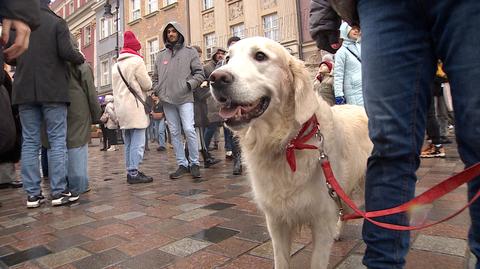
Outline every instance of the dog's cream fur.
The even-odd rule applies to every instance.
[[[265,38],[248,38],[240,41],[231,47],[228,56],[230,61],[216,72],[229,72],[233,77],[233,82],[227,90],[228,97],[240,103],[254,102],[263,96],[271,96],[270,106],[262,115],[246,124],[232,128],[240,140],[243,160],[247,167],[256,203],[265,214],[270,235],[272,239],[276,269],[289,268],[291,242],[295,231],[304,224],[311,227],[314,247],[310,268],[327,268],[331,246],[339,231],[337,205],[328,193],[319,160],[319,150],[296,150],[297,172],[292,172],[286,160],[285,149],[288,142],[293,138],[308,119],[315,114],[324,138],[324,151],[328,156],[335,175],[347,193],[351,193],[356,187],[363,188],[367,160],[372,148],[368,135],[367,124],[368,120],[363,107],[346,105],[331,107],[313,91],[311,80],[302,62],[293,57],[280,44]],[[254,57],[257,52],[265,53],[267,59],[260,61]],[[314,137],[308,143],[319,146],[319,139]],[[212,87],[212,92],[217,99],[216,90]]]

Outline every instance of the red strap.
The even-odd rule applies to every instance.
[[[306,142],[310,140],[318,131],[318,123],[315,115],[313,115],[307,122],[303,124],[301,129],[295,138],[294,138],[288,143],[286,151],[286,158],[289,165],[292,171],[295,172],[296,170],[296,166],[295,149],[303,150],[304,149],[317,149],[317,147],[313,145],[306,144]],[[311,126],[309,133],[305,135],[305,133],[310,126]]]
[[[480,175],[480,162],[455,175],[438,184],[424,193],[404,204],[394,208],[376,211],[368,212],[361,211],[343,190],[335,178],[329,162],[330,161],[326,160],[322,162],[322,168],[327,181],[332,187],[337,194],[349,207],[353,209],[356,214],[348,215],[341,219],[345,220],[362,217],[374,224],[383,228],[402,231],[423,229],[445,221],[450,219],[461,213],[465,209],[478,199],[480,195],[480,189],[476,194],[466,205],[457,212],[446,218],[435,222],[419,226],[405,226],[385,223],[374,220],[370,218],[400,213],[409,210],[412,206],[430,203],[461,185]]]

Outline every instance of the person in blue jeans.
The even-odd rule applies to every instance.
[[[165,132],[166,128],[164,111],[163,110],[163,106],[158,97],[156,94],[152,94],[153,102],[153,108],[151,114],[151,116],[153,124],[153,134],[159,145],[159,146],[156,151],[165,151],[166,149],[166,137]]]
[[[480,62],[478,30],[480,23],[480,0],[457,1],[453,0],[421,1],[411,0],[395,1],[373,0],[358,0],[353,6],[339,6],[339,1],[313,0],[310,25],[312,34],[320,48],[333,51],[338,47],[338,33],[334,30],[341,19],[334,13],[334,7],[350,25],[360,25],[362,32],[362,70],[365,107],[369,118],[369,130],[374,149],[368,162],[365,199],[367,212],[395,207],[414,198],[416,178],[415,172],[420,164],[419,156],[424,136],[427,112],[432,97],[430,88],[434,81],[437,59],[442,60],[451,85],[456,124],[456,136],[459,154],[466,168],[480,162],[480,90]],[[409,247],[410,233],[383,229],[365,221],[363,227],[363,238],[367,246],[363,260],[364,265],[371,269],[403,268]],[[480,267],[480,201],[470,205],[471,224],[468,236],[469,248],[477,258],[476,269]],[[405,213],[377,218],[375,220],[402,225],[409,225],[409,218]],[[480,178],[475,178],[468,185],[469,200],[480,188]]]

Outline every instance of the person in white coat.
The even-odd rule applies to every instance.
[[[139,169],[139,165],[143,159],[146,129],[149,125],[149,117],[146,113],[143,104],[146,99],[146,92],[152,88],[152,82],[148,74],[143,58],[138,52],[142,47],[132,31],[126,31],[124,34],[124,45],[117,62],[112,68],[112,81],[115,111],[120,128],[123,132],[123,136],[125,147],[125,160],[127,172],[127,182],[131,184],[152,182],[153,178],[142,173]],[[142,100],[138,100],[127,86],[127,82],[131,88]],[[125,80],[122,78],[122,74]]]

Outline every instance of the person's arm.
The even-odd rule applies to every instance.
[[[345,55],[342,50],[338,50],[336,57],[335,55],[334,76],[334,92],[337,104],[342,104],[341,98],[342,99],[344,100],[344,88],[345,66]]]
[[[94,83],[94,78],[92,69],[85,63],[82,70],[82,87],[86,93],[88,100],[89,107],[91,118],[93,123],[99,122],[102,112],[100,105],[98,101],[96,90]]]
[[[339,35],[340,36],[339,28],[341,24],[341,19],[330,4],[328,0],[312,0],[310,6],[309,27],[310,35],[315,41],[318,48],[325,50],[331,53],[335,53],[335,51],[339,49],[340,45]]]
[[[187,86],[188,86],[190,90],[195,89],[200,86],[201,83],[205,80],[205,76],[204,71],[197,52],[195,50],[194,52],[194,56],[191,61],[190,66],[192,77],[192,78],[187,81]]]
[[[57,41],[57,47],[60,58],[64,60],[72,63],[76,65],[82,64],[85,60],[82,54],[72,45],[71,40],[70,32],[65,21],[62,19],[57,25],[56,29]]]

